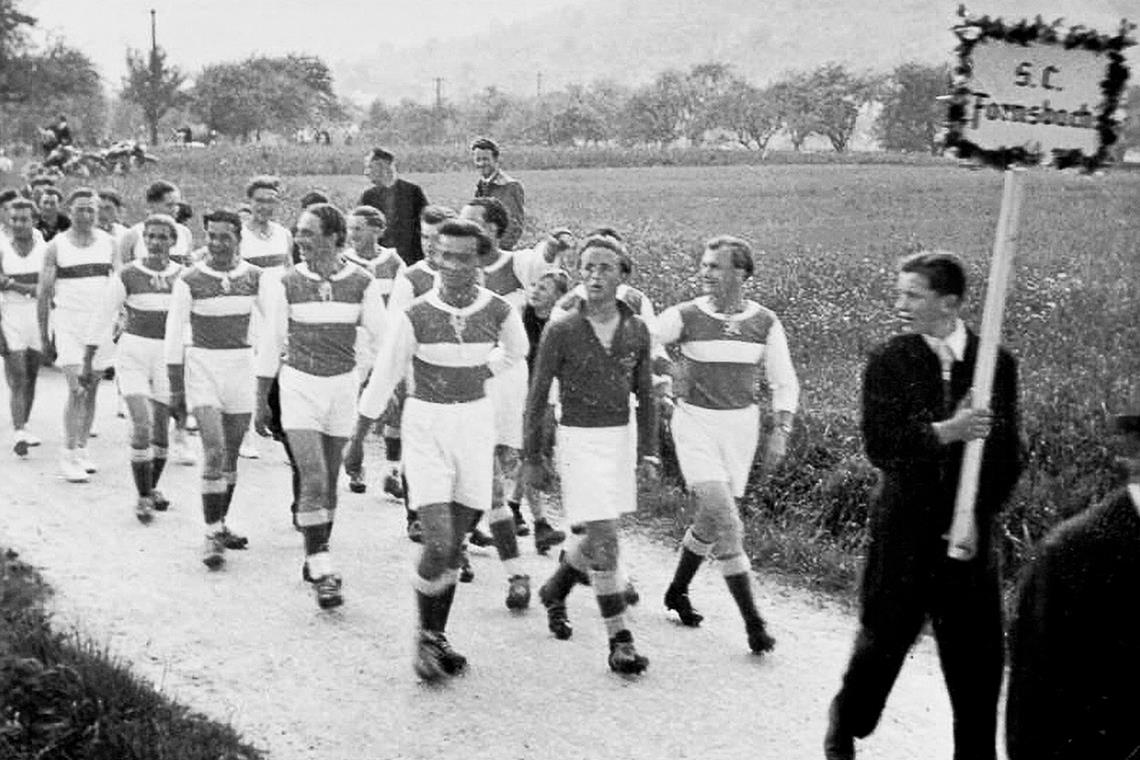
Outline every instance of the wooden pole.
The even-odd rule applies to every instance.
[[[1025,169],[1006,170],[1001,208],[995,238],[971,391],[971,406],[978,411],[989,407],[1000,339],[1007,291],[1012,275],[1012,263],[1016,251]],[[975,439],[966,444],[959,479],[953,519],[948,538],[947,555],[952,559],[968,561],[977,554],[978,530],[975,508],[984,443],[984,439]]]

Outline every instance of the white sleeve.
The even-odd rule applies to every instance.
[[[258,377],[271,378],[277,376],[288,333],[289,306],[283,282],[280,278],[268,278],[261,276],[259,283],[258,301],[263,311],[263,318],[258,337],[258,348],[256,354],[256,373]]]
[[[511,308],[500,329],[498,345],[489,358],[488,365],[492,374],[497,375],[509,369],[525,359],[529,350],[529,341],[521,317],[516,309]]]
[[[513,259],[512,263],[515,275],[528,293],[543,274],[555,268],[554,265],[545,260],[545,246],[541,243],[533,248],[517,250],[512,252]]]
[[[393,323],[382,340],[373,372],[359,399],[358,410],[360,415],[373,419],[378,418],[385,408],[398,383],[406,374],[417,347],[413,326],[405,311],[394,315]]]
[[[164,342],[164,357],[167,365],[180,365],[184,363],[185,337],[190,333],[190,316],[192,304],[192,297],[188,285],[180,278],[174,282],[166,324]]]
[[[790,355],[785,332],[779,320],[775,319],[768,333],[765,354],[765,374],[771,393],[773,411],[786,411],[794,413],[798,409],[799,384]]]
[[[389,313],[398,314],[404,312],[414,299],[414,294],[412,282],[403,272],[394,278],[392,289],[389,295],[388,306]]]
[[[99,346],[109,342],[113,334],[115,322],[125,302],[127,294],[122,278],[116,273],[109,278],[98,310],[93,320],[88,326],[86,345],[93,346]]]
[[[360,325],[364,334],[366,356],[373,357],[378,356],[381,344],[387,331],[388,317],[380,287],[380,281],[374,279],[365,290],[362,306]]]
[[[674,344],[680,340],[683,328],[683,322],[679,308],[675,306],[666,309],[655,321],[655,336],[656,342],[663,346]]]

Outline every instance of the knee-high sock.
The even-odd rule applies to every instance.
[[[153,468],[150,448],[135,448],[131,447],[130,460],[132,473],[137,492],[140,497],[147,496],[152,492]]]
[[[489,513],[490,530],[499,556],[509,576],[521,574],[521,569],[519,563],[519,553],[515,529],[513,514],[507,506],[496,506]]]
[[[226,481],[219,477],[217,478],[202,478],[201,485],[204,518],[207,526],[219,527],[225,515],[226,489]]]
[[[394,464],[400,462],[402,451],[402,440],[398,435],[394,436],[389,435],[391,429],[386,426],[384,439],[386,461],[390,464]]]
[[[752,591],[752,585],[750,569],[750,563],[746,555],[742,554],[727,558],[723,558],[719,560],[726,584],[745,622],[750,623],[762,622]]]
[[[678,562],[670,588],[686,593],[692,580],[704,559],[712,548],[712,543],[701,540],[689,527],[683,539]]]
[[[582,581],[582,574],[563,558],[554,572],[543,585],[541,593],[544,599],[560,602],[564,601],[575,585]]]
[[[301,531],[303,537],[305,552],[308,556],[328,551],[331,532],[331,522],[311,525],[302,525]]]
[[[416,573],[413,578],[413,587],[416,595],[420,630],[442,632],[446,624],[456,585],[456,574],[450,570],[445,570],[435,578],[427,579]]]
[[[235,471],[221,473],[226,484],[223,514],[223,519],[227,516],[229,511],[236,486],[237,474]]]
[[[607,631],[607,635],[611,638],[619,632],[627,629],[624,617],[626,603],[622,588],[619,582],[617,572],[613,570],[600,570],[592,569],[590,574],[600,612]]]
[[[152,444],[152,464],[151,483],[153,489],[157,486],[166,464],[168,451],[166,447]]]

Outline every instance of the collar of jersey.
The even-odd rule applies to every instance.
[[[469,315],[483,308],[491,299],[492,292],[484,288],[479,288],[476,299],[466,307],[458,308],[445,303],[442,299],[438,289],[430,290],[423,298],[437,308],[446,312],[463,316]]]
[[[328,279],[332,281],[338,281],[350,276],[356,266],[355,262],[348,260],[342,268]],[[294,267],[300,274],[311,280],[319,282],[325,279],[312,271],[309,267],[307,262],[302,262]]]
[[[166,275],[173,274],[182,268],[175,261],[169,261],[166,269],[159,271],[153,270],[143,264],[141,260],[136,260],[130,263],[134,266],[148,275]]]
[[[205,273],[221,279],[232,278],[244,273],[253,267],[245,261],[239,258],[237,265],[233,269],[225,271],[215,270],[207,264],[205,259],[198,262],[197,267]]]
[[[708,315],[720,320],[733,322],[745,320],[755,315],[760,309],[760,305],[746,298],[743,302],[743,307],[742,311],[732,314],[723,314],[714,310],[711,296],[703,296],[695,300],[696,304],[699,309]]]

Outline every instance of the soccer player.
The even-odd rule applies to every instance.
[[[64,410],[65,445],[60,461],[61,475],[70,482],[86,482],[97,469],[89,457],[86,447],[94,415],[98,383],[82,376],[88,328],[96,318],[105,288],[112,272],[115,253],[112,237],[95,226],[98,203],[96,191],[81,187],[70,194],[67,205],[71,213],[72,227],[54,238],[45,249],[43,269],[38,281],[37,311],[42,347],[50,346],[49,322],[55,332],[55,360],[66,377],[69,391]],[[92,358],[92,368],[100,373],[110,366],[114,346],[109,337]]]
[[[406,265],[394,249],[381,247],[378,243],[385,230],[384,214],[371,206],[359,206],[352,211],[347,220],[349,248],[345,249],[345,257],[373,275],[386,307],[396,277],[406,269]],[[357,333],[357,369],[362,387],[370,372],[375,359],[375,350],[365,330],[361,329]],[[384,417],[382,434],[386,440],[399,438],[399,403],[394,399]],[[360,465],[355,467],[346,466],[350,490],[355,493],[365,493],[366,487],[364,467]]]
[[[149,214],[161,214],[177,219],[177,212],[181,197],[179,189],[169,181],[159,180],[150,184],[145,191],[144,198]],[[121,265],[138,258],[146,258],[148,253],[144,237],[144,223],[140,222],[129,228],[121,237],[119,243],[119,261]],[[169,259],[182,265],[189,265],[191,252],[193,248],[193,237],[191,231],[182,224],[178,224],[178,234],[176,242],[169,252]]]
[[[636,476],[639,471],[647,480],[655,480],[658,468],[655,411],[652,397],[651,342],[648,328],[616,294],[621,277],[622,246],[608,237],[590,237],[583,244],[579,265],[588,297],[576,314],[547,325],[541,342],[527,402],[524,475],[532,487],[542,488],[545,474],[542,462],[541,428],[552,382],[557,378],[562,412],[558,430],[557,458],[564,508],[570,523],[585,523],[585,539],[563,555],[556,571],[539,590],[539,598],[547,609],[549,629],[561,640],[573,635],[566,615],[565,600],[575,584],[589,575],[610,641],[609,667],[620,674],[640,674],[648,665],[648,659],[637,652],[624,615],[627,602],[618,573],[618,517],[636,509]],[[637,400],[638,434],[636,456],[631,442],[630,407],[631,392]]]
[[[478,224],[449,219],[438,229],[439,287],[413,303],[405,312],[392,312],[393,325],[385,338],[373,374],[360,399],[360,417],[351,445],[358,456],[364,436],[386,405],[400,379],[411,369],[412,377],[402,419],[404,465],[412,501],[423,527],[423,542],[414,582],[419,617],[415,671],[427,681],[463,671],[467,660],[453,651],[444,634],[454,594],[460,560],[460,542],[490,503],[495,439],[494,410],[484,390],[486,380],[524,361],[527,345],[521,319],[505,300],[478,285],[479,261],[490,252],[491,243]],[[506,562],[513,581],[520,576],[517,559]],[[508,595],[508,604],[517,610],[518,601]]]
[[[60,210],[63,199],[62,192],[52,184],[44,187],[38,194],[36,201],[39,211],[38,219],[36,226],[46,241],[52,240],[56,235],[66,231],[71,227],[72,221],[68,215]]]
[[[374,354],[384,330],[385,314],[379,283],[366,271],[340,254],[346,238],[346,217],[331,204],[319,204],[306,209],[298,220],[296,238],[305,261],[279,278],[264,279],[266,319],[262,326],[261,347],[258,353],[258,432],[269,430],[272,415],[268,402],[270,387],[279,370],[281,422],[298,466],[301,480],[300,503],[296,518],[304,539],[305,561],[302,575],[313,583],[320,608],[342,605],[341,578],[334,570],[329,545],[337,501],[337,482],[343,451],[353,429],[359,379],[356,372],[357,327],[363,328]],[[280,357],[286,351],[283,365]]]
[[[716,558],[729,590],[745,622],[750,650],[760,655],[775,645],[753,600],[749,560],[743,549],[743,526],[735,500],[743,496],[759,440],[760,412],[755,398],[756,372],[761,365],[770,391],[774,422],[767,441],[763,467],[769,473],[784,456],[798,402],[799,387],[781,322],[772,311],[743,296],[743,283],[755,273],[751,247],[745,240],[727,235],[708,240],[700,262],[699,274],[704,295],[665,310],[657,320],[657,339],[664,345],[678,345],[680,354],[676,401],[671,428],[681,469],[689,490],[697,496],[697,513],[682,542],[681,557],[664,600],[667,609],[677,611],[683,625],[697,627],[704,618],[692,607],[687,590],[704,557]]]
[[[30,200],[18,197],[7,202],[10,237],[0,232],[0,350],[0,356],[4,357],[5,373],[10,392],[9,403],[13,426],[12,450],[20,457],[26,456],[30,447],[40,445],[40,440],[26,428],[33,404],[43,345],[37,320],[36,292],[47,244],[35,232],[34,224],[36,207]]]
[[[185,271],[174,285],[164,337],[164,351],[170,383],[172,415],[183,415],[190,409],[197,419],[203,447],[202,496],[206,535],[203,563],[213,571],[225,565],[225,549],[246,549],[248,539],[231,531],[225,523],[236,487],[238,451],[254,410],[256,388],[252,350],[249,343],[250,319],[255,310],[264,313],[260,284],[261,270],[240,259],[238,253],[242,230],[240,218],[233,212],[221,210],[205,215],[207,251],[203,259]]]
[[[132,424],[130,463],[137,494],[136,516],[144,525],[151,522],[154,511],[165,511],[170,504],[156,487],[166,464],[168,441],[170,388],[163,347],[166,320],[173,286],[181,270],[181,266],[169,259],[169,251],[177,241],[177,223],[167,215],[152,215],[145,219],[143,237],[149,254],[144,258],[136,258],[111,278],[98,319],[92,322],[88,335],[83,373],[89,384],[94,381],[93,361],[99,347],[109,339],[122,310],[126,312],[124,330],[118,342],[115,360],[116,379],[127,406]]]

